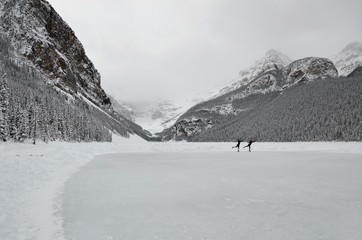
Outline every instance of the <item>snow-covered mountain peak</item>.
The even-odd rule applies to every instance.
[[[270,49],[272,50],[267,51],[266,55],[262,58],[258,60],[250,67],[241,71],[240,70],[239,77],[243,80],[248,77],[249,82],[258,75],[263,72],[270,71],[268,70],[280,69],[291,63],[292,61],[290,58],[283,54],[273,49]]]
[[[340,53],[336,55],[331,58],[339,72],[339,75],[344,76],[345,76],[349,75],[352,71],[358,67],[362,66],[362,43],[358,42],[359,41],[354,41],[346,46]]]
[[[272,49],[268,50],[270,51],[267,51],[265,58],[272,61],[273,62],[278,63],[278,65],[282,65],[285,66],[292,62],[292,61],[289,57],[282,53],[276,50]]]
[[[257,77],[263,73],[273,70],[282,69],[293,61],[288,57],[282,53],[273,49],[267,51],[266,55],[262,59],[258,60],[250,67],[239,72],[239,76],[235,79],[227,86],[220,90],[213,98],[223,95],[229,92],[239,88],[249,83]]]

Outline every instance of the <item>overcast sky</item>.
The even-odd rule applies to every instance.
[[[102,87],[109,93],[118,99],[133,101],[159,98],[176,100],[183,99],[193,99],[225,86],[238,75],[239,71],[248,67],[263,56],[270,49],[275,49],[294,59],[311,56],[328,57],[338,53],[349,43],[356,40],[362,42],[362,0],[258,0],[251,1],[235,0],[48,0],[55,9],[75,32],[85,48],[86,52],[102,75]]]

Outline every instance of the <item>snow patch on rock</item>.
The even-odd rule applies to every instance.
[[[286,84],[292,84],[300,82],[305,82],[312,81],[319,78],[325,78],[330,77],[334,78],[338,76],[338,72],[336,68],[333,63],[328,59],[324,58],[308,57],[310,58],[305,58],[295,61],[289,65],[283,70],[283,74],[286,80]]]

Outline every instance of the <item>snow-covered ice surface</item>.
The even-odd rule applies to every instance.
[[[137,137],[133,137],[126,139],[114,136],[116,142],[110,143],[75,143],[53,142],[47,144],[40,142],[36,144],[6,143],[0,142],[0,240],[37,239],[45,240],[56,239],[63,239],[61,220],[61,215],[59,211],[60,195],[63,186],[65,182],[71,174],[98,154],[114,152],[118,152],[128,148],[127,146],[142,142]]]
[[[362,239],[362,159],[362,143],[254,143],[252,154],[245,149],[239,153],[230,148],[236,143],[148,143],[134,136],[129,140],[115,137],[114,143],[40,143],[36,145],[8,143],[0,143],[0,239],[61,239],[260,239]]]

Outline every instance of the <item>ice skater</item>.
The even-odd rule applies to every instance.
[[[237,145],[231,148],[237,148],[238,153],[239,152],[240,144],[243,140],[237,139]]]
[[[251,144],[254,142],[256,142],[251,139],[248,143],[248,145],[244,146],[244,148],[249,147],[249,152],[251,152]]]

